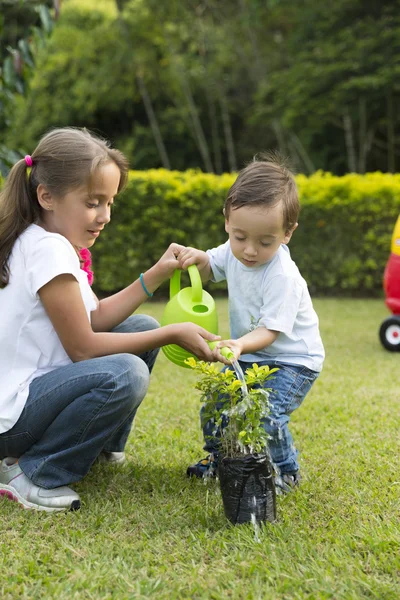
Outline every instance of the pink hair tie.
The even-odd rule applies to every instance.
[[[30,167],[32,167],[33,163],[32,158],[30,155],[26,155],[24,158],[25,161],[27,166]]]
[[[91,254],[88,248],[82,248],[80,251],[80,257],[82,262],[81,267],[81,269],[87,273],[89,285],[92,286],[92,285],[94,278],[94,274],[92,270],[90,268],[92,263],[91,258]]]

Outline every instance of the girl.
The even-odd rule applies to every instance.
[[[27,508],[49,511],[80,508],[80,497],[68,485],[83,478],[97,457],[110,461],[124,461],[123,452],[135,414],[147,391],[150,373],[160,346],[175,343],[205,360],[215,360],[205,340],[221,339],[192,323],[171,325],[160,328],[154,319],[143,315],[129,316],[180,266],[176,258],[183,247],[173,243],[156,264],[125,289],[100,302],[91,291],[87,273],[80,268],[79,251],[92,246],[110,219],[110,211],[115,197],[127,181],[128,166],[123,154],[86,130],[64,128],[52,131],[43,137],[33,154],[22,159],[12,168],[0,197],[0,457],[0,494],[17,501]]]

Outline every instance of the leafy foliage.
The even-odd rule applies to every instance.
[[[204,404],[204,420],[212,419],[215,425],[215,433],[220,430],[221,436],[221,447],[223,455],[231,457],[243,454],[254,454],[264,452],[267,446],[269,437],[263,426],[263,421],[268,415],[270,411],[269,395],[270,389],[263,387],[266,381],[270,379],[277,368],[271,369],[267,366],[259,366],[255,364],[245,372],[244,376],[248,390],[248,394],[244,396],[241,389],[241,382],[236,377],[232,370],[221,371],[217,365],[189,358],[185,361],[200,377],[195,387],[202,392],[201,400]]]
[[[313,293],[337,295],[378,295],[382,293],[382,281],[384,269],[389,256],[392,232],[400,210],[400,176],[377,173],[371,173],[364,176],[349,174],[343,177],[336,177],[329,173],[319,172],[308,178],[301,176],[297,177],[302,207],[298,229],[295,233],[290,244],[291,254]]]
[[[397,170],[400,150],[398,102],[400,94],[400,0],[339,0],[332,5],[314,0],[295,1],[211,0],[196,2],[145,0],[64,0],[60,17],[51,33],[51,43],[35,55],[35,68],[29,71],[27,91],[19,97],[7,126],[7,146],[28,151],[48,128],[55,125],[86,125],[108,137],[127,153],[135,170],[162,166],[174,169],[200,168],[209,172],[235,171],[260,150],[276,148],[289,155],[298,171],[309,174],[320,168],[335,173]]]
[[[339,177],[319,172],[310,177],[297,176],[301,205],[299,225],[290,242],[291,254],[313,294],[346,295],[359,294],[381,296],[383,272],[390,252],[390,241],[394,225],[400,210],[400,176],[380,173]],[[93,248],[95,284],[98,291],[111,292],[125,287],[143,271],[151,267],[173,241],[205,250],[223,243],[226,239],[222,209],[227,192],[234,180],[234,175],[217,176],[194,171],[180,172],[159,169],[143,172],[131,171],[127,188],[116,199],[112,220]],[[225,289],[225,284],[209,284],[209,290]],[[166,284],[160,291],[166,293]]]
[[[218,176],[191,171],[185,172],[169,171],[161,169],[144,172],[131,171],[127,188],[116,199],[111,222],[104,235],[100,236],[93,253],[96,286],[102,291],[113,291],[129,283],[143,271],[152,266],[173,241],[187,245],[206,247],[216,240],[224,240],[224,223],[222,213],[223,202],[227,191],[233,180],[231,175]]]
[[[389,256],[392,232],[400,210],[400,175],[372,173],[363,176],[352,174],[341,177],[319,172],[310,177],[300,175],[296,178],[300,193],[301,209],[299,225],[290,242],[290,251],[313,295],[358,296],[382,296],[382,281],[384,269]],[[234,180],[234,175],[227,174],[220,176],[193,171],[179,172],[160,169],[143,172],[131,171],[127,188],[116,198],[111,221],[96,243],[93,252],[96,291],[101,294],[116,291],[125,287],[156,262],[172,241],[206,250],[226,241],[222,208],[227,192]],[[207,285],[212,293],[225,289],[225,283]],[[167,284],[158,292],[167,294]]]
[[[2,12],[0,18],[0,134],[4,134],[13,126],[15,110],[18,103],[29,92],[29,83],[36,66],[36,57],[44,48],[47,40],[53,29],[53,18],[50,13],[49,6],[54,4],[55,12],[57,12],[60,0],[31,0],[33,1],[19,0],[19,2],[7,1],[2,3]],[[12,138],[9,145],[0,142],[0,173],[5,175],[13,163],[20,159],[24,153],[22,148],[18,145],[17,140]]]
[[[365,173],[368,164],[377,165],[384,170],[395,171],[394,153],[398,142],[391,137],[398,123],[393,107],[400,91],[399,42],[400,24],[398,2],[365,3],[357,0],[342,0],[334,5],[307,1],[295,7],[292,17],[296,24],[296,34],[289,42],[287,62],[278,69],[273,69],[271,76],[263,81],[259,89],[259,116],[268,119],[279,119],[285,133],[285,138],[294,151],[296,139],[301,139],[308,150],[311,166],[325,164],[327,170],[343,172],[348,171]]]

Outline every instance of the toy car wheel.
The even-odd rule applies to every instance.
[[[400,351],[400,318],[390,317],[383,322],[380,328],[379,334],[381,342],[386,349],[390,351]]]

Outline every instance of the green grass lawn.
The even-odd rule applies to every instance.
[[[339,300],[323,299],[315,301],[327,354],[324,371],[305,402],[292,419],[292,430],[299,449],[303,480],[301,488],[290,496],[278,498],[278,523],[263,527],[257,540],[252,525],[231,526],[224,517],[218,483],[186,480],[185,467],[203,455],[198,413],[200,403],[193,373],[169,363],[161,353],[157,362],[148,395],[140,408],[127,450],[128,464],[118,467],[96,465],[83,482],[74,487],[84,499],[81,512],[51,515],[24,511],[12,502],[1,501],[0,599],[30,599],[235,599],[240,600],[289,599],[400,599],[400,484],[399,459],[400,355],[383,350],[376,335],[382,320],[388,315],[382,300]],[[228,335],[226,300],[218,300],[221,335]],[[160,318],[164,305],[150,302],[142,311]]]

